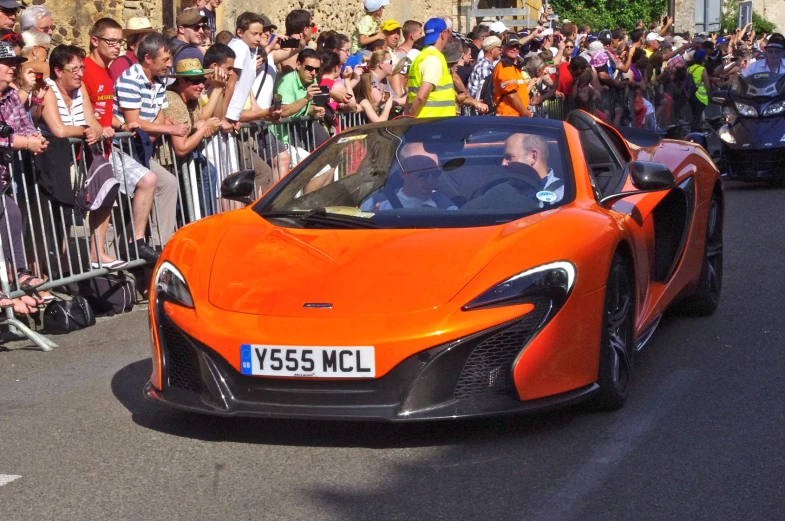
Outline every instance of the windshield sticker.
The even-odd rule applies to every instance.
[[[551,203],[556,201],[557,196],[554,192],[548,191],[541,191],[536,194],[536,198],[543,202]]]
[[[360,135],[355,135],[342,137],[336,142],[339,144],[362,140],[366,138],[368,134],[358,134]]]

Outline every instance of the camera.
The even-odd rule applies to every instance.
[[[15,131],[14,130],[11,126],[4,122],[0,122],[0,137],[4,138],[8,138],[12,136],[13,135]]]

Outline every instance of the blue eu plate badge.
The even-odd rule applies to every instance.
[[[250,344],[241,344],[241,373],[249,375],[252,374],[252,352]]]

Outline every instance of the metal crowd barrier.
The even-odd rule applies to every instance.
[[[5,186],[5,195],[0,197],[5,221],[0,240],[6,239],[11,247],[20,253],[8,255],[8,272],[13,276],[0,278],[0,287],[12,299],[25,295],[16,275],[20,270],[29,269],[33,277],[47,281],[38,290],[58,289],[108,273],[98,257],[95,265],[91,263],[91,248],[99,250],[92,212],[86,212],[75,206],[75,192],[89,168],[83,140],[71,139],[55,148],[51,139],[49,150],[36,157],[24,150],[6,154],[10,180]],[[230,173],[245,169],[256,169],[263,181],[271,185],[315,148],[314,121],[309,118],[283,120],[275,125],[261,123],[243,124],[238,132],[231,134],[218,133],[204,140],[196,150],[182,158],[176,155],[168,138],[163,139],[152,157],[177,179],[177,192],[175,229],[204,217],[239,207],[239,203],[220,199],[220,184]],[[114,164],[119,164],[121,189],[110,211],[103,246],[109,256],[127,261],[126,270],[147,264],[139,255],[134,238],[138,234],[134,222],[133,199],[126,196],[133,188],[126,173],[131,173],[126,158],[135,156],[134,137],[128,133],[118,133],[110,140],[101,142],[101,146],[118,158]],[[147,217],[144,234],[148,243],[164,246],[165,238],[158,224],[159,211],[173,211],[161,207],[157,195],[153,202],[153,209]],[[12,222],[10,214],[21,215],[21,230],[16,227],[17,219]],[[58,174],[59,189],[53,189],[51,179]],[[346,126],[359,123],[360,119],[350,118],[345,121]],[[4,315],[13,320],[13,311],[9,308]]]

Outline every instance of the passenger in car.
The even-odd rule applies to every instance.
[[[501,165],[507,176],[488,183],[482,194],[473,198],[461,208],[465,210],[482,209],[511,210],[526,212],[546,207],[560,201],[564,194],[563,181],[556,177],[548,163],[549,153],[547,141],[541,137],[533,134],[518,133],[510,135],[506,141]]]
[[[529,166],[537,172],[541,180],[540,190],[533,195],[539,202],[541,207],[561,201],[564,195],[564,182],[555,176],[553,169],[548,165],[549,153],[548,144],[545,139],[537,135],[522,133],[513,134],[506,140],[502,165],[507,171],[515,171],[519,164]]]
[[[422,143],[406,143],[397,154],[403,180],[403,186],[396,191],[390,185],[391,175],[387,181],[387,186],[362,203],[359,208],[364,211],[380,211],[404,208],[430,208],[446,210],[458,210],[456,204],[448,197],[438,194],[435,190],[437,181],[442,172],[437,155],[426,151]]]

